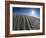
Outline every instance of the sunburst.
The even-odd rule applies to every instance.
[[[34,16],[35,16],[35,11],[33,9],[31,15]]]

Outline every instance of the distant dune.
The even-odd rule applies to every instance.
[[[31,17],[33,16],[21,15],[13,14],[13,30],[36,30],[40,29],[40,19],[39,18]]]

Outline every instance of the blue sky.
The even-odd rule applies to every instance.
[[[31,15],[33,10],[35,12],[35,16],[41,17],[40,16],[40,8],[31,8],[19,7],[13,7],[13,13],[18,14],[23,14],[27,15],[25,14],[30,15]]]

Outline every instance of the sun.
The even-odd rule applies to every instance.
[[[31,15],[34,16],[35,16],[35,11],[33,9]]]
[[[30,16],[32,16],[38,18],[40,17],[36,16],[36,12],[37,11],[33,10],[30,12]]]

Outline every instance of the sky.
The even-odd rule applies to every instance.
[[[18,14],[28,15],[31,16],[29,15],[34,15],[38,17],[40,17],[40,8],[31,8],[19,7],[13,7],[13,13]]]

